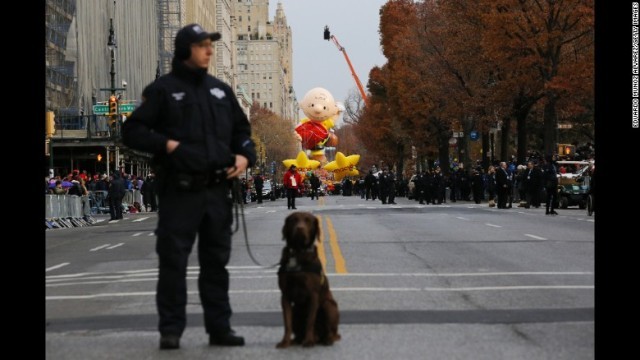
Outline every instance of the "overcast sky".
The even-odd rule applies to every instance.
[[[343,102],[351,90],[358,91],[357,86],[342,52],[338,50],[334,43],[323,39],[324,26],[328,25],[331,32],[345,49],[357,75],[366,91],[369,71],[375,66],[383,66],[387,60],[382,54],[380,46],[379,23],[379,9],[387,0],[325,0],[321,1],[303,0],[269,0],[270,17],[273,21],[278,2],[282,3],[288,24],[292,28],[293,51],[293,84],[297,99],[301,101],[307,91],[315,87],[324,87],[334,96],[335,100]]]

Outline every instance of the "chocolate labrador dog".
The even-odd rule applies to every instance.
[[[337,304],[330,290],[328,281],[319,259],[315,241],[320,239],[320,230],[319,221],[313,214],[306,212],[293,212],[286,219],[282,231],[286,245],[283,249],[278,272],[278,282],[281,293],[281,303],[285,328],[283,339],[277,344],[276,348],[286,348],[292,344],[300,344],[305,347],[313,346],[317,343],[327,345],[331,345],[342,337],[338,333],[339,313]]]

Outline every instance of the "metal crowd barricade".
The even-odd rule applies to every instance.
[[[128,212],[131,206],[134,206],[136,202],[141,205],[140,206],[141,211],[146,211],[143,201],[141,192],[139,190],[129,189],[131,190],[126,190],[126,192],[124,196],[122,201],[125,213],[126,212]]]
[[[108,191],[102,190],[91,191],[89,196],[90,204],[91,214],[102,214],[109,213],[109,206],[107,200]]]
[[[77,227],[90,225],[95,222],[90,215],[89,196],[65,195],[52,195],[45,195],[45,223],[48,228]]]

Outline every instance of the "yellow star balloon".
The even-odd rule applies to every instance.
[[[296,159],[288,159],[281,161],[287,170],[291,165],[295,165],[298,172],[304,177],[307,171],[314,170],[320,166],[320,162],[316,160],[309,159],[304,151],[300,151],[298,154]]]
[[[336,155],[335,160],[326,164],[323,168],[328,171],[333,172],[335,181],[340,181],[346,176],[358,176],[359,173],[356,166],[361,156],[356,154],[347,156],[340,152],[337,152]]]

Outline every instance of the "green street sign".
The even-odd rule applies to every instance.
[[[104,115],[109,113],[109,110],[108,105],[93,105],[93,113],[96,114],[100,115]]]
[[[118,108],[120,113],[127,113],[131,112],[135,109],[136,105],[134,104],[120,104]]]

